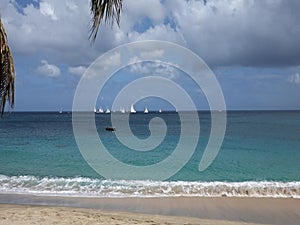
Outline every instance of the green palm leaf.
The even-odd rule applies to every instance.
[[[3,25],[1,19],[0,20],[0,53],[1,57],[0,62],[0,112],[2,116],[3,114],[6,102],[7,101],[9,102],[10,108],[13,108],[14,104],[14,75],[15,75],[13,59],[9,49],[7,38],[4,26]]]
[[[92,16],[92,22],[93,22],[92,26],[92,30],[89,38],[94,42],[96,38],[100,24],[104,20],[106,24],[111,24],[109,25],[113,26],[115,20],[118,26],[120,25],[120,15],[122,10],[122,6],[123,0],[91,0],[91,8],[90,8]]]

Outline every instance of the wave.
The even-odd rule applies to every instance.
[[[114,180],[108,180],[94,179],[82,177],[70,178],[55,178],[47,177],[41,178],[33,176],[12,176],[0,175],[0,193],[5,194],[28,194],[52,196],[65,196],[98,197],[161,197],[184,196],[215,197],[227,196],[230,197],[262,197],[287,198],[291,197],[296,198],[300,198],[300,181],[288,182],[255,181],[239,182],[198,182],[176,181],[136,181]]]

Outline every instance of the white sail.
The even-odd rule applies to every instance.
[[[163,110],[159,109],[159,113],[162,113],[162,111]]]
[[[99,113],[103,113],[104,112],[102,108],[100,107],[98,110]]]
[[[94,111],[96,114],[96,108],[94,106]]]
[[[124,107],[120,109],[120,111],[121,113],[125,113],[126,112]]]
[[[147,108],[147,106],[144,111],[145,115],[146,114],[149,112]]]
[[[106,112],[107,114],[111,112],[107,107],[105,114]]]
[[[134,108],[133,103],[131,106],[130,113],[136,113],[136,110]]]

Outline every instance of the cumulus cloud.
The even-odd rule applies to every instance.
[[[36,70],[37,74],[44,76],[53,77],[58,77],[61,73],[60,68],[53,64],[49,64],[46,60],[42,60],[41,63],[41,64]]]
[[[53,20],[58,20],[58,18],[55,13],[54,7],[48,3],[46,2],[40,2],[40,10],[41,14],[45,15],[43,16],[48,16]]]
[[[204,58],[211,65],[217,65],[234,66],[238,65],[247,66],[278,66],[287,65],[291,66],[299,64],[300,56],[300,47],[298,44],[300,36],[300,26],[298,22],[300,19],[300,14],[296,12],[300,9],[300,1],[296,0],[285,1],[283,0],[258,1],[252,0],[209,0],[205,6],[202,1],[184,1],[177,0],[168,2],[177,31],[182,33],[187,44],[187,46]]]
[[[106,56],[104,60],[99,63],[99,66],[103,67],[103,69],[107,69],[111,67],[120,66],[121,62],[120,54],[119,52],[115,52],[112,54],[110,54]]]
[[[186,46],[205,60],[209,65],[218,66],[250,66],[254,67],[269,66],[294,66],[299,64],[300,58],[300,47],[298,43],[300,38],[300,16],[299,12],[300,6],[300,0],[271,0],[267,1],[247,0],[213,0],[207,1],[191,0],[187,1],[177,0],[168,0],[164,1],[156,0],[125,0],[121,17],[121,28],[112,28],[102,25],[95,44],[91,46],[88,39],[90,23],[89,3],[85,0],[44,0],[34,4],[20,5],[15,1],[3,0],[1,4],[2,10],[2,19],[6,27],[13,52],[31,55],[37,51],[53,55],[53,60],[64,61],[70,66],[81,65],[86,65],[109,49],[128,42],[153,39],[171,41]]]
[[[164,52],[164,50],[160,49],[156,49],[154,50],[145,52],[141,52],[140,54],[142,58],[161,58],[163,56]]]
[[[178,76],[178,71],[176,67],[174,67],[174,65],[162,62],[139,62],[137,63],[132,64],[129,66],[129,70],[131,73],[138,74],[144,76],[159,76],[164,77],[170,79],[176,79]]]
[[[290,76],[289,76],[288,80],[291,84],[292,83],[300,85],[300,74],[298,73],[295,74]]]
[[[154,40],[163,40],[177,43],[183,45],[185,44],[184,36],[179,32],[178,31],[173,29],[169,24],[158,24],[152,27],[151,27],[144,32],[142,33],[133,30],[128,33],[128,39],[131,41]]]
[[[80,76],[83,75],[83,74],[86,70],[87,68],[84,66],[76,66],[74,67],[70,67],[68,68],[68,72],[71,74]]]
[[[132,18],[133,20],[138,21],[137,19],[139,19],[143,17],[148,17],[151,21],[152,19],[155,23],[159,23],[164,21],[165,16],[165,12],[164,6],[160,0],[150,0],[152,1],[146,0],[138,0],[140,1],[132,0],[128,0],[125,2],[124,0],[124,9],[126,12],[127,16]]]
[[[4,0],[1,3],[1,16],[6,29],[10,45],[13,53],[31,56],[35,54],[46,54],[52,57],[54,62],[63,61],[72,64],[84,64],[94,58],[97,50],[90,45],[90,41],[88,40],[90,19],[89,8],[89,4],[84,0],[70,0],[66,1],[54,0],[46,0],[40,1],[34,4],[29,2],[24,6],[15,1]]]

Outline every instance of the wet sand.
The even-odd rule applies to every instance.
[[[138,198],[87,198],[65,197],[53,197],[22,195],[0,195],[0,202],[5,204],[0,204],[0,224],[107,224],[271,224],[300,225],[300,199],[268,198],[242,198],[226,197],[214,198],[192,197]]]

